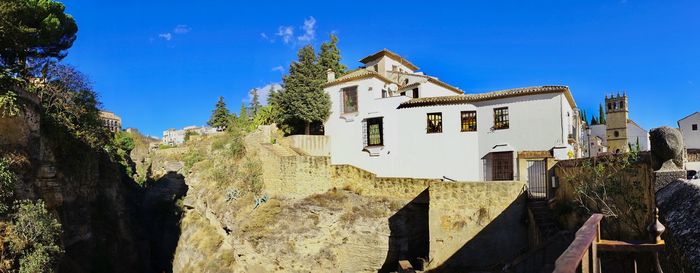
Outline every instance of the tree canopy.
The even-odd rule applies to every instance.
[[[51,0],[2,0],[0,4],[0,66],[4,69],[0,73],[11,76],[20,76],[26,79],[33,73],[39,72],[35,68],[42,67],[49,61],[60,60],[66,56],[66,50],[70,48],[75,40],[78,29],[76,22],[71,15],[65,13],[65,8],[62,3]]]
[[[218,129],[216,130],[223,130],[227,127],[231,115],[225,104],[224,97],[220,96],[217,102],[210,118],[207,124],[213,127]]]
[[[279,119],[286,124],[303,124],[304,132],[310,135],[311,125],[312,122],[323,122],[329,116],[331,103],[328,95],[322,90],[322,85],[325,81],[325,73],[321,65],[319,65],[316,55],[312,46],[308,45],[299,50],[298,55],[298,60],[294,62],[290,65],[289,74],[283,77],[283,87],[285,88],[275,95],[274,101],[279,110]]]
[[[322,69],[324,73],[328,70],[330,70],[334,72],[336,76],[344,75],[346,71],[346,66],[340,63],[341,57],[339,49],[337,47],[338,38],[335,34],[330,34],[330,41],[323,43],[320,48],[319,58],[318,62]]]
[[[258,90],[257,88],[253,88],[250,92],[251,98],[252,96],[251,103],[251,115],[254,117],[260,109],[263,106],[260,104]]]

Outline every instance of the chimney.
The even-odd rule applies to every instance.
[[[327,81],[329,82],[335,80],[336,78],[335,72],[330,69],[329,69],[325,72],[327,72]]]

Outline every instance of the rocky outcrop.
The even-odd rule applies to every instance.
[[[665,237],[668,243],[666,252],[671,254],[661,256],[676,256],[668,263],[668,266],[677,266],[680,264],[688,263],[692,268],[692,272],[700,272],[700,208],[698,205],[700,202],[700,180],[676,180],[657,192],[656,197],[657,206],[659,210],[660,217],[667,230]],[[665,267],[663,271],[668,271]],[[680,271],[670,271],[673,272],[682,272]]]
[[[102,151],[96,150],[77,140],[60,127],[53,127],[51,131],[42,123],[39,106],[35,100],[23,99],[24,109],[19,116],[11,118],[0,118],[0,152],[9,157],[17,163],[20,180],[16,187],[15,193],[17,199],[43,199],[51,212],[56,215],[62,226],[62,244],[65,250],[65,254],[61,261],[60,272],[147,272],[149,262],[141,258],[145,251],[138,239],[139,229],[132,212],[139,206],[140,191],[133,181],[124,175],[124,171]]]

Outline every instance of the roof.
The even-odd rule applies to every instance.
[[[631,124],[636,126],[641,129],[646,131],[645,129],[631,119],[629,119],[627,120],[628,124]]]
[[[699,113],[700,113],[700,112],[696,112],[692,113],[689,115],[679,120],[680,121],[690,118],[690,117]]]
[[[401,103],[398,108],[407,108],[425,106],[442,105],[461,104],[482,101],[492,100],[513,97],[541,94],[554,93],[564,93],[572,108],[577,108],[568,86],[537,86],[535,87],[530,87],[510,89],[491,92],[478,94],[467,94],[452,96],[433,97],[417,98]]]
[[[333,80],[327,82],[322,85],[323,88],[351,81],[374,77],[379,79],[387,83],[395,83],[395,82],[385,77],[379,73],[374,71],[363,68],[361,68],[351,71],[340,77]]]
[[[416,77],[423,78],[427,80],[427,81],[459,94],[464,94],[464,92],[460,89],[437,79],[437,78],[422,74],[410,73],[395,71],[387,71],[387,73],[400,74]],[[413,83],[406,86],[401,87],[405,88],[414,84],[416,83]]]
[[[399,55],[387,49],[383,49],[360,60],[360,62],[365,64],[384,56],[386,56],[395,60],[404,65],[410,69],[415,71],[419,69],[419,68],[410,62]]]

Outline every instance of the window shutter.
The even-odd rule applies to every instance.
[[[363,147],[367,147],[368,145],[368,136],[367,120],[363,120],[362,123],[362,133]]]
[[[341,115],[344,114],[344,99],[345,93],[341,88],[340,95],[340,100],[339,108],[340,106],[339,112]]]

